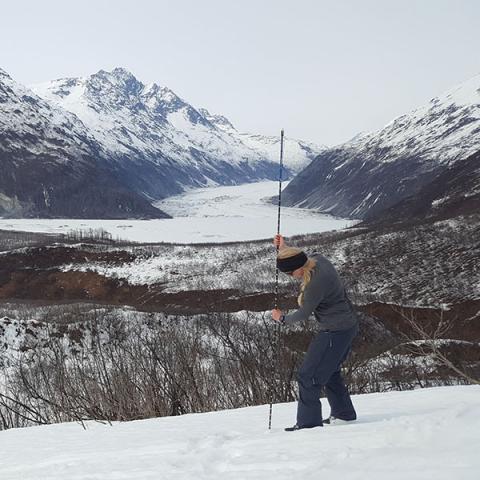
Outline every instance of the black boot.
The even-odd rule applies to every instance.
[[[295,426],[285,428],[284,430],[290,432],[299,430],[309,428],[321,427],[323,425],[309,426],[302,426],[302,427],[297,424],[293,425]]]
[[[290,427],[286,427],[284,430],[288,432],[299,430],[302,428],[300,427],[296,424],[294,426]]]

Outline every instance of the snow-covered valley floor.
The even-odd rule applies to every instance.
[[[121,423],[110,426],[89,422],[87,430],[74,423],[0,431],[0,479],[5,480],[76,480],[195,479],[282,480],[339,479],[384,480],[388,479],[477,480],[480,469],[480,386],[459,386],[355,396],[354,401],[360,418],[356,423],[285,433],[282,427],[294,424],[295,404],[274,405],[273,430],[267,430],[268,406]]]
[[[278,182],[266,181],[236,186],[202,188],[169,198],[154,204],[171,215],[174,219],[148,220],[96,220],[62,219],[0,219],[0,229],[50,233],[65,233],[71,230],[103,229],[111,233],[113,237],[142,242],[200,243],[240,241],[246,241],[272,237],[277,227],[277,206],[267,202],[263,199],[278,195]],[[353,224],[352,221],[329,216],[305,209],[282,208],[282,231],[286,236],[340,229]]]

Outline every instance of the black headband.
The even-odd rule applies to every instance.
[[[300,252],[294,256],[286,258],[277,258],[277,268],[281,271],[285,273],[289,273],[300,268],[304,266],[308,259],[308,258],[304,252]]]

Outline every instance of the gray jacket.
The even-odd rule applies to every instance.
[[[309,257],[315,259],[316,265],[312,272],[311,280],[305,289],[304,294],[304,304],[296,311],[285,315],[285,324],[292,324],[309,318],[312,312],[319,323],[321,330],[328,330],[332,331],[345,330],[350,328],[357,324],[358,320],[351,303],[346,293],[343,283],[331,262],[323,256],[319,254],[315,254]]]

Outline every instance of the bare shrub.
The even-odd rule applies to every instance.
[[[128,321],[109,317],[102,311],[94,311],[88,321],[82,323],[82,335],[73,341],[70,337],[72,328],[59,331],[59,325],[46,324],[42,347],[20,349],[9,363],[0,368],[4,393],[0,398],[0,428],[68,421],[83,421],[87,419],[106,421],[126,420],[206,411],[267,403],[273,393],[275,401],[292,401],[295,397],[294,372],[298,354],[292,350],[276,358],[272,326],[263,319],[246,314],[242,317],[225,314],[190,317],[154,316],[144,321]]]

